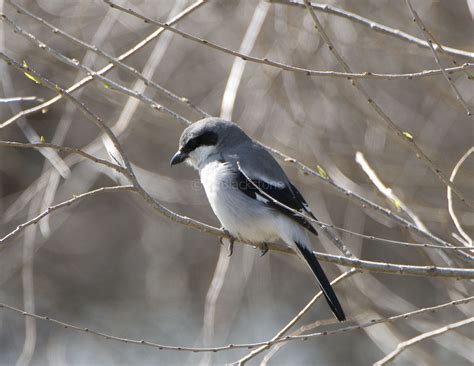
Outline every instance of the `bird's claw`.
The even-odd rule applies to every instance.
[[[229,239],[229,244],[228,248],[229,254],[228,253],[229,258],[231,255],[232,257],[234,245],[234,239],[230,233],[223,227],[221,227],[221,230],[224,232],[225,236],[218,237],[221,245],[224,245],[224,239],[227,238]]]
[[[262,243],[260,246],[260,253],[261,251],[260,255],[261,257],[265,255],[268,252],[269,248],[267,243]]]
[[[233,253],[234,241],[234,239],[233,238],[229,238],[228,255],[228,257],[231,257]]]

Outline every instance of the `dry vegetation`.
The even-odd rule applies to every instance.
[[[412,365],[471,365],[474,361],[474,252],[471,248],[474,231],[474,77],[474,3],[470,0],[331,1],[326,5],[301,1],[198,1],[0,0],[0,98],[0,363],[21,365],[208,364],[212,363],[361,365],[394,363]],[[194,171],[180,167],[170,170],[169,161],[184,126],[208,115],[230,118],[275,153],[318,217],[321,234],[313,245],[329,274],[349,318],[346,323],[337,324],[319,296],[308,270],[282,244],[274,244],[263,258],[254,247],[237,242],[232,258],[219,243],[221,232]]]

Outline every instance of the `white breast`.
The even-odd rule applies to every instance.
[[[279,215],[272,209],[267,206],[262,202],[249,197],[240,191],[233,180],[234,176],[229,164],[216,161],[214,161],[205,165],[200,171],[200,178],[203,185],[210,204],[215,214],[225,229],[238,238],[256,243],[269,242],[276,240],[280,236],[277,229],[279,222]]]

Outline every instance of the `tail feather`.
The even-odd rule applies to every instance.
[[[338,320],[342,322],[346,319],[344,312],[334,291],[330,283],[317,259],[311,250],[306,246],[302,244],[295,241],[295,243],[299,251],[313,272],[326,299],[332,311]]]

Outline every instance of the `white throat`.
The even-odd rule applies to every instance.
[[[212,161],[216,160],[216,151],[215,146],[200,146],[188,154],[188,158],[186,159],[186,163],[191,166],[196,170],[200,170],[208,163]]]

